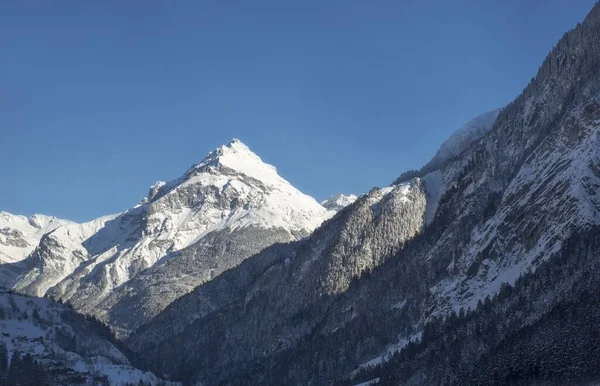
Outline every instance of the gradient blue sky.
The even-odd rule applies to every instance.
[[[321,200],[336,192],[362,193],[374,186],[386,186],[405,169],[421,167],[450,133],[477,114],[505,105],[523,89],[555,42],[587,14],[595,2],[591,0],[466,1],[462,0],[368,1],[34,1],[3,0],[0,5],[0,209],[23,214],[44,213],[81,221],[126,209],[143,198],[152,182],[175,178],[217,146],[237,136],[299,189]]]

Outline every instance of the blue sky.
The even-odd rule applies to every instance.
[[[200,161],[209,151],[237,136],[299,189],[320,199],[339,192],[360,194],[375,186],[387,185],[404,170],[422,166],[450,133],[474,116],[507,103],[523,89],[555,42],[587,14],[595,2],[591,0],[479,1],[454,0],[366,1],[68,1],[54,2],[9,0],[0,2],[0,201],[0,209],[23,214],[44,213],[81,221],[124,210],[142,199],[153,182],[178,177],[192,164]]]

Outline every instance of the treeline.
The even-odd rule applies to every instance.
[[[5,345],[0,342],[0,385],[38,386],[53,385],[50,375],[44,370],[42,366],[37,363],[30,354],[23,354],[17,351],[13,353],[9,358],[8,352]]]

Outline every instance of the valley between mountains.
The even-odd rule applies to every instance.
[[[258,385],[467,385],[590,384],[600,380],[600,255],[600,5],[596,5],[583,22],[565,34],[544,60],[537,74],[512,103],[476,117],[457,130],[422,169],[403,172],[394,183],[357,196],[338,194],[321,203],[292,186],[237,138],[213,151],[178,178],[153,185],[144,199],[126,211],[81,224],[38,214],[29,218],[0,211],[0,319],[0,380],[8,380],[20,371],[55,385],[104,383],[111,384]]]

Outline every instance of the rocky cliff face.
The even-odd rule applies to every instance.
[[[505,330],[495,338],[501,340],[550,313],[579,287],[566,276],[555,283],[546,276],[516,296],[501,289],[514,285],[521,289],[518,279],[544,269],[571,254],[577,254],[576,262],[591,256],[580,241],[591,237],[600,220],[599,170],[600,100],[600,6],[596,6],[582,25],[565,35],[544,61],[537,76],[514,102],[503,108],[489,131],[433,170],[428,169],[407,183],[369,193],[327,222],[308,239],[276,250],[266,250],[209,284],[200,287],[171,306],[131,338],[128,343],[159,367],[188,381],[238,383],[250,379],[255,383],[321,384],[360,376],[370,367],[387,363],[398,352],[419,342],[427,346],[437,337],[439,322],[468,310],[485,320],[484,304],[499,308],[494,323],[506,316]],[[411,384],[460,384],[460,375],[449,371],[436,373],[439,366],[427,366],[426,356],[411,370],[404,353],[396,366],[406,366],[406,377],[396,381]],[[478,347],[469,347],[474,362],[490,351],[499,340],[477,340]],[[588,275],[587,283],[597,276],[582,264],[567,264],[567,271],[576,276]],[[156,333],[171,320],[184,320],[161,339]],[[534,305],[514,311],[506,304],[517,304],[527,294]],[[218,294],[217,287],[229,291],[227,298]],[[587,291],[598,287],[586,284]]]
[[[152,187],[147,198],[131,209],[119,215],[106,217],[84,224],[70,224],[62,226],[43,236],[34,252],[27,258],[21,274],[12,284],[16,291],[37,296],[48,296],[71,304],[76,310],[93,315],[108,323],[119,333],[125,334],[154,316],[171,302],[200,284],[210,280],[225,270],[236,266],[245,258],[276,242],[289,242],[305,237],[324,220],[333,214],[310,197],[301,193],[278,175],[275,168],[264,163],[242,142],[235,140],[211,153],[200,163],[190,168],[181,178],[168,182],[159,182]]]

